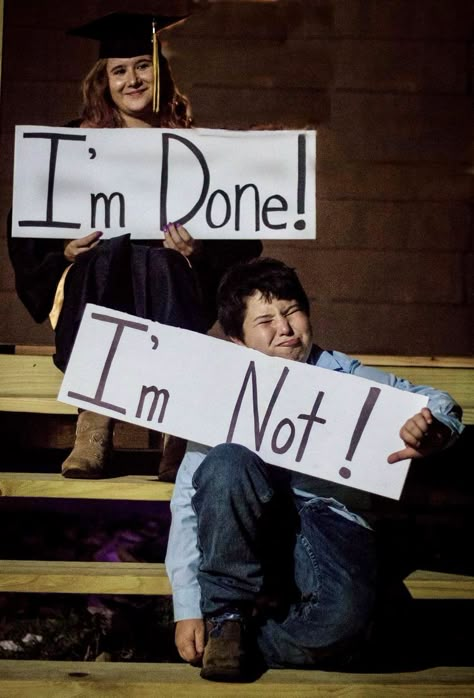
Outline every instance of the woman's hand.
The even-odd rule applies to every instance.
[[[86,236],[76,239],[71,240],[66,246],[64,250],[64,255],[68,262],[74,263],[81,254],[88,251],[93,248],[98,244],[99,240],[103,234],[101,231],[94,231]]]
[[[163,247],[177,251],[187,258],[194,256],[198,253],[201,246],[200,241],[194,240],[187,230],[178,222],[174,223],[169,223],[163,228],[164,238]]]

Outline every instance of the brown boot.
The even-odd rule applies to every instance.
[[[202,678],[212,681],[237,682],[250,682],[256,680],[261,673],[260,659],[256,651],[251,651],[249,643],[249,634],[245,621],[236,614],[228,613],[216,618],[207,618],[206,623],[207,641],[203,657],[203,664],[200,674]]]
[[[86,410],[79,410],[74,448],[62,465],[61,471],[63,476],[67,478],[92,479],[99,479],[105,476],[105,472],[111,456],[113,445],[113,434],[114,420],[109,417]]]
[[[163,434],[163,449],[160,460],[158,474],[158,480],[165,482],[175,483],[177,472],[185,453],[187,442],[186,440],[169,434]]]

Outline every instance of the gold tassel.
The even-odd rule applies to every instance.
[[[158,38],[156,30],[156,22],[153,18],[152,29],[152,44],[153,50],[152,54],[153,58],[153,113],[159,113],[160,91],[159,59],[158,46]]]

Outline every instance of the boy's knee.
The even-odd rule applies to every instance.
[[[255,454],[246,447],[240,444],[232,443],[222,443],[213,447],[207,457],[211,456],[213,458],[220,460],[230,461],[245,464],[249,461],[251,461],[255,458],[259,458]]]
[[[258,456],[241,444],[223,443],[212,448],[203,461],[196,472],[195,477],[195,483],[198,487],[206,481],[211,481],[215,486],[218,482],[228,490],[235,483],[239,481],[258,463],[262,463]]]

